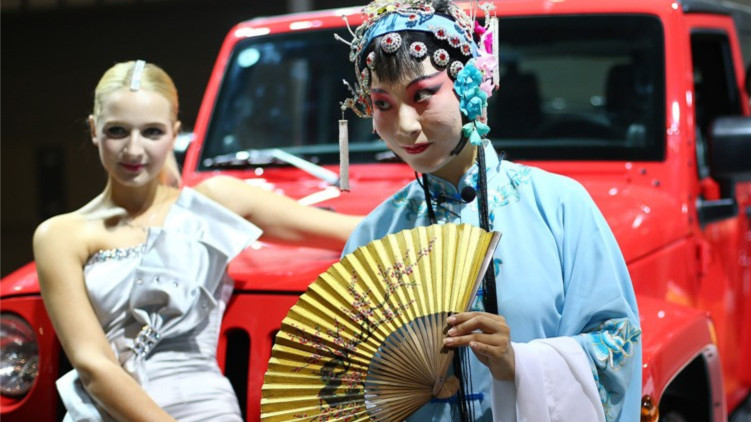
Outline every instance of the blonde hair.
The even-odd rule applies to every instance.
[[[102,110],[103,102],[107,95],[122,88],[130,88],[133,77],[134,70],[136,66],[136,61],[129,61],[115,64],[104,73],[97,85],[95,91],[94,100],[93,117],[97,119]],[[163,96],[170,104],[170,116],[173,122],[177,121],[179,107],[178,94],[174,83],[171,78],[163,69],[156,65],[151,63],[146,63],[140,76],[140,86],[136,89],[143,89],[155,92]]]

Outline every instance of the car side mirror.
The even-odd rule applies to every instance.
[[[190,145],[193,141],[195,136],[194,132],[189,131],[178,134],[173,149],[179,170],[182,171],[186,154],[188,149]]]
[[[732,183],[751,180],[751,117],[745,116],[726,116],[715,119],[712,123],[709,133],[709,156],[710,172],[713,178],[720,183],[724,181]]]
[[[704,225],[730,218],[738,215],[738,205],[735,195],[735,182],[751,180],[751,117],[745,116],[726,116],[715,119],[710,126],[708,148],[710,173],[713,179],[719,184],[721,196],[718,200],[700,200],[697,208],[700,224]]]

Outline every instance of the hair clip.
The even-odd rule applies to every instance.
[[[370,82],[370,72],[368,68],[364,68],[361,72],[360,77],[360,79],[362,86],[369,86]]]
[[[448,65],[450,58],[449,53],[444,49],[439,49],[434,52],[433,57],[434,62],[437,67],[444,68]]]
[[[449,71],[450,77],[455,80],[460,71],[464,68],[464,64],[460,61],[456,60],[451,63],[451,64],[449,68]]]
[[[367,55],[366,60],[366,65],[369,69],[373,70],[375,66],[375,61],[376,55],[375,57],[375,52],[372,51]]]
[[[442,27],[431,27],[432,30],[435,37],[440,40],[445,40],[449,37],[448,33],[446,29]]]
[[[411,44],[409,51],[411,56],[418,60],[423,59],[427,55],[428,51],[426,46],[423,42],[417,41]]]
[[[461,38],[457,35],[453,35],[449,37],[448,41],[451,46],[455,48],[459,48],[461,46],[462,42]]]
[[[401,47],[402,43],[402,39],[400,35],[396,32],[392,32],[385,35],[381,42],[381,47],[383,51],[389,54],[393,54]]]
[[[138,91],[141,86],[141,81],[143,73],[146,63],[142,60],[137,60],[134,65],[130,83],[130,91]]]

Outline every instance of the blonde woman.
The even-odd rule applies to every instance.
[[[227,379],[220,373],[215,356],[221,318],[232,290],[232,282],[226,275],[226,264],[250,242],[260,237],[272,241],[340,249],[359,218],[301,206],[294,201],[229,177],[214,177],[192,188],[174,188],[174,173],[170,163],[173,144],[180,128],[177,91],[170,77],[158,66],[138,60],[117,64],[105,72],[96,88],[93,112],[89,119],[92,139],[108,177],[104,190],[79,210],[51,218],[40,225],[34,235],[34,251],[44,302],[63,348],[74,369],[58,381],[58,389],[68,411],[66,420],[168,421],[241,420],[237,400]]]

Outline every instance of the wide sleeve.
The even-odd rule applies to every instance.
[[[551,229],[557,242],[561,265],[564,295],[557,336],[525,343],[514,343],[517,376],[514,382],[493,382],[494,415],[509,415],[498,420],[560,421],[569,420],[595,421],[604,419],[609,422],[638,420],[641,379],[641,350],[638,314],[633,289],[626,265],[615,239],[605,220],[588,194],[580,184],[573,182],[559,191],[566,192],[555,208],[555,215],[550,215]],[[599,415],[591,413],[593,399],[600,403]],[[507,401],[511,395],[515,396],[515,406]],[[585,412],[574,419],[571,412]]]
[[[607,421],[638,420],[639,394],[641,383],[641,341],[637,306],[628,270],[615,238],[606,221],[584,188],[577,183],[561,210],[560,217],[564,231],[561,252],[565,299],[558,335],[571,336],[582,348],[589,359],[593,378],[597,386]]]
[[[605,420],[603,409],[586,354],[576,341],[569,337],[533,340],[527,343],[512,343],[515,351],[515,381],[502,381],[494,380],[491,386],[493,413],[496,420],[506,422],[522,421],[537,422],[564,422],[569,421],[600,422]]]
[[[569,202],[573,209],[563,215],[566,238],[563,243],[562,258],[564,275],[565,303],[559,331],[561,335],[572,336],[582,348],[589,359],[593,378],[597,386],[607,421],[637,420],[639,409],[639,393],[641,386],[641,333],[636,302],[632,284],[625,262],[614,237],[604,218],[584,189],[579,187]]]

